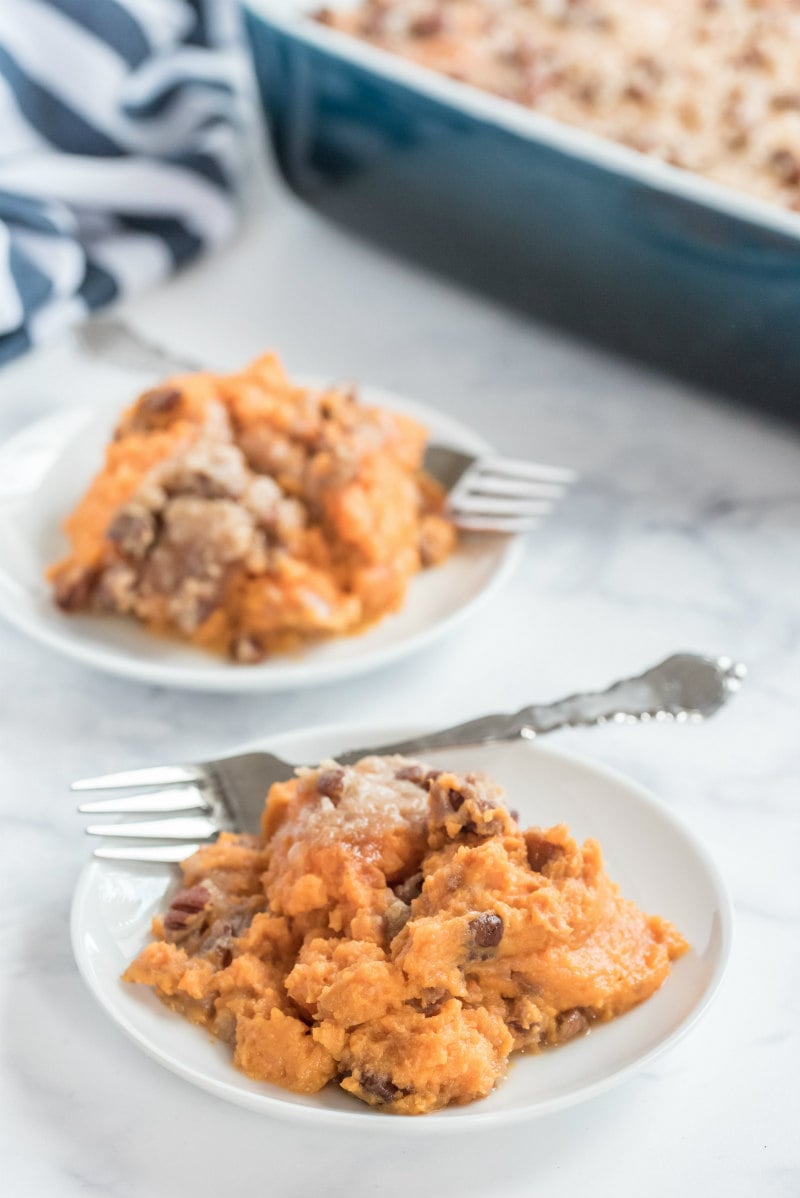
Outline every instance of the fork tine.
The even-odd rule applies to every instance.
[[[484,493],[503,496],[550,499],[559,499],[566,493],[566,484],[489,475],[485,473],[471,473],[462,482],[458,490],[468,493]]]
[[[537,527],[541,521],[535,518],[515,517],[487,517],[460,515],[455,517],[455,523],[462,530],[469,531],[505,534],[510,535],[529,532]]]
[[[571,469],[504,457],[488,457],[479,460],[478,464],[482,472],[497,474],[546,482],[555,482],[569,485],[577,479],[577,472]]]
[[[546,515],[553,509],[553,502],[548,500],[526,500],[515,498],[495,497],[487,495],[475,495],[467,494],[452,497],[450,505],[452,510],[457,515],[461,513],[468,515],[532,518]]]
[[[100,846],[94,850],[93,856],[100,859],[152,863],[178,864],[199,850],[200,844],[176,844],[169,845],[147,846]]]
[[[205,772],[202,767],[188,765],[150,767],[77,780],[71,784],[71,791],[86,791],[147,786],[166,786],[189,782],[198,782],[204,780]]]
[[[200,808],[208,810],[210,806],[207,796],[196,786],[190,785],[185,787],[154,791],[114,798],[81,803],[77,808],[78,812],[85,814],[123,814],[156,813],[165,814],[169,812],[194,810]]]
[[[107,823],[90,825],[85,829],[88,835],[99,836],[169,840],[206,840],[216,835],[221,830],[216,822],[207,817],[200,816],[138,822]]]

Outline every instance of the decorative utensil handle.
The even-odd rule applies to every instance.
[[[343,764],[353,763],[365,755],[416,755],[438,749],[519,739],[530,739],[566,726],[591,726],[614,720],[701,720],[714,714],[739,687],[746,672],[743,666],[725,658],[712,658],[689,653],[673,655],[642,674],[619,681],[603,691],[578,693],[549,704],[527,706],[514,714],[495,714],[478,718],[426,735],[367,749],[354,750],[338,757]]]

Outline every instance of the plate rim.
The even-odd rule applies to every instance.
[[[209,654],[209,665],[162,664],[138,660],[133,652],[71,638],[41,621],[26,601],[21,603],[19,582],[0,565],[0,617],[32,639],[67,658],[111,676],[181,690],[211,693],[278,693],[352,679],[386,668],[408,656],[415,655],[471,618],[504,587],[518,567],[525,548],[525,537],[516,533],[499,550],[499,562],[484,585],[462,606],[408,637],[363,654],[331,662],[309,663],[303,655],[268,666],[231,667],[215,661]],[[481,453],[496,453],[492,444],[457,417],[425,403],[365,381],[356,385],[367,401],[414,415],[423,423],[432,419],[451,432],[454,442]],[[0,444],[0,457],[13,451],[18,441],[27,441],[36,430],[43,432],[66,425],[71,429],[59,450],[59,456],[81,429],[119,411],[119,403],[60,407],[42,418],[24,425]],[[299,373],[296,379],[303,385],[322,385],[331,380]],[[44,480],[39,478],[29,492],[12,499],[8,506],[28,501]]]
[[[624,1083],[686,1037],[706,1013],[720,991],[731,956],[734,931],[734,911],[731,896],[720,869],[699,835],[663,800],[633,778],[584,754],[538,741],[527,741],[531,752],[541,753],[598,776],[630,793],[631,797],[661,816],[693,849],[711,886],[720,920],[718,957],[700,998],[675,1029],[635,1060],[593,1082],[564,1094],[506,1111],[482,1111],[480,1101],[444,1112],[433,1112],[423,1117],[376,1118],[374,1111],[344,1111],[295,1105],[267,1094],[251,1094],[230,1083],[219,1081],[172,1057],[150,1041],[94,986],[94,974],[82,942],[81,916],[97,875],[114,864],[91,859],[81,869],[70,907],[70,940],[75,963],[89,991],[114,1024],[156,1063],[203,1090],[260,1115],[292,1122],[356,1129],[365,1127],[392,1133],[435,1134],[522,1123],[553,1114],[588,1101]],[[356,743],[369,743],[368,738],[410,736],[420,732],[420,724],[354,723],[339,722],[291,730],[233,747],[231,753],[267,747],[274,752],[292,752],[284,746],[303,738],[335,739],[356,737]]]

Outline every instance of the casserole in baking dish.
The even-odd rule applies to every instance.
[[[796,411],[800,380],[800,213],[709,180],[450,78],[317,22],[288,0],[248,0],[247,20],[259,83],[281,169],[294,190],[329,216],[540,317],[703,384],[783,411]]]

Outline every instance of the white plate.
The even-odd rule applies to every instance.
[[[626,895],[647,911],[671,919],[692,944],[692,951],[677,962],[665,984],[651,999],[625,1015],[552,1052],[515,1058],[507,1077],[484,1101],[417,1118],[390,1117],[373,1112],[333,1085],[315,1096],[301,1096],[248,1079],[233,1068],[230,1049],[166,1009],[147,988],[120,983],[120,973],[148,940],[151,917],[164,906],[165,894],[177,881],[169,867],[92,861],[80,877],[72,909],[72,942],[79,969],[96,998],[123,1031],[158,1062],[195,1085],[262,1114],[311,1123],[407,1133],[458,1130],[534,1118],[592,1097],[634,1073],[684,1034],[696,1022],[718,988],[730,951],[732,915],[725,888],[705,849],[660,801],[621,775],[539,745],[520,743],[449,751],[428,756],[457,770],[484,769],[504,784],[524,823],[549,824],[565,821],[579,840],[592,835],[601,841],[608,870]],[[262,745],[292,760],[312,762],[356,744],[378,743],[415,733],[414,728],[339,727],[303,731],[274,738]]]
[[[361,635],[334,639],[314,645],[297,655],[276,657],[258,665],[242,666],[216,658],[193,647],[151,635],[131,619],[85,615],[67,616],[55,609],[43,572],[67,550],[59,524],[74,506],[102,462],[102,455],[120,409],[69,410],[36,423],[0,446],[0,614],[29,635],[68,656],[105,671],[149,683],[192,689],[235,692],[295,689],[353,676],[388,664],[429,644],[470,614],[507,580],[522,549],[521,538],[463,534],[458,549],[442,567],[423,572],[412,581],[403,609]],[[363,401],[403,411],[425,424],[435,441],[476,453],[487,453],[492,447],[461,423],[423,405],[363,385],[359,390]]]

